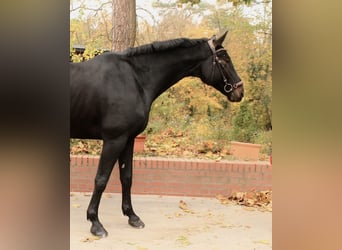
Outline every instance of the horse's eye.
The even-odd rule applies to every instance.
[[[220,58],[224,59],[225,60],[229,60],[229,58],[227,54],[226,53],[222,53],[220,56]]]
[[[231,60],[230,59],[227,55],[222,55],[220,58],[221,60],[227,63]]]
[[[223,57],[225,61],[229,62],[230,60],[229,56],[228,55],[224,55]]]

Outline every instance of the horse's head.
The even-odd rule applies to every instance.
[[[235,70],[231,59],[226,50],[222,44],[228,32],[226,32],[219,38],[217,40],[215,36],[207,41],[212,54],[202,65],[201,68],[202,75],[201,77],[202,81],[212,86],[218,90],[226,96],[230,102],[240,102],[244,95],[244,90],[243,83]]]

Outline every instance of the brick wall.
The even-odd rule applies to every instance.
[[[135,157],[134,161],[132,193],[139,194],[175,195],[212,197],[218,194],[228,195],[233,191],[247,191],[252,189],[259,190],[270,190],[272,187],[272,166],[267,162],[231,161],[222,161],[218,162],[206,160],[171,159],[167,158],[146,157]],[[70,156],[70,192],[93,192],[94,180],[99,160],[99,157],[95,156]],[[114,193],[121,193],[121,188],[117,164],[114,168],[105,192]]]

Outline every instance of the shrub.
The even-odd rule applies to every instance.
[[[272,153],[272,130],[268,130],[270,131],[265,131],[259,132],[257,136],[255,138],[254,142],[262,145],[261,148],[260,153],[268,155],[271,155]]]
[[[252,115],[252,112],[247,102],[244,100],[241,104],[239,109],[237,113],[233,119],[233,127],[231,136],[232,140],[234,140],[242,142],[248,142],[253,143],[255,137],[257,133],[257,125],[255,120]]]

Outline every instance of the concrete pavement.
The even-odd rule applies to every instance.
[[[223,205],[215,198],[172,197],[168,196],[142,195],[132,195],[134,210],[146,225],[144,229],[135,229],[128,225],[128,217],[122,215],[121,208],[121,194],[104,194],[100,205],[99,218],[109,234],[107,238],[97,239],[89,232],[91,223],[86,220],[86,211],[90,198],[89,194],[79,193],[72,193],[70,199],[70,250],[77,250],[166,250],[170,249],[217,250],[267,250],[272,249],[272,212],[251,211],[244,207],[233,205]],[[189,211],[179,208],[180,199],[185,202]]]

